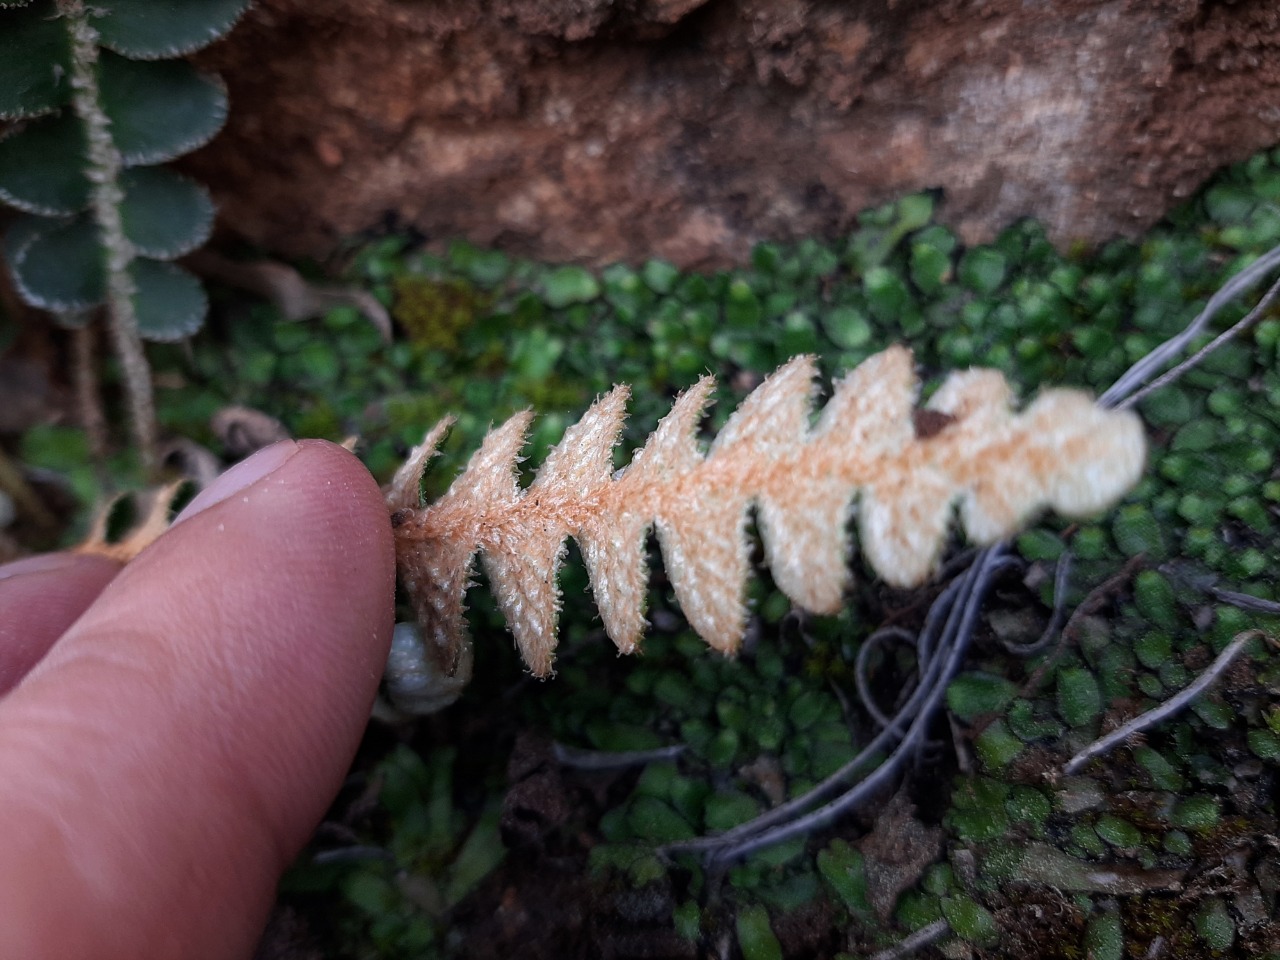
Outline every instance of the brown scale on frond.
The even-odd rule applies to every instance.
[[[1132,413],[1103,410],[1079,390],[1048,390],[1017,414],[1005,379],[997,371],[973,370],[950,375],[922,411],[914,409],[919,388],[910,351],[896,346],[870,358],[837,382],[833,395],[810,427],[817,371],[813,357],[795,357],[744,400],[704,454],[695,437],[714,382],[705,377],[682,395],[626,469],[614,473],[611,454],[624,422],[628,388],[619,386],[600,398],[553,449],[527,489],[520,489],[516,468],[533,414],[522,411],[491,432],[443,497],[419,508],[420,477],[450,423],[433,428],[392,482],[386,499],[393,513],[400,577],[423,627],[428,655],[442,675],[451,676],[471,661],[462,604],[477,554],[526,663],[537,677],[551,673],[560,600],[557,575],[570,536],[578,542],[606,631],[623,653],[637,649],[645,628],[646,531],[655,529],[669,579],[690,625],[714,648],[732,654],[741,642],[747,621],[743,598],[748,569],[747,516],[754,506],[768,565],[778,586],[800,607],[820,614],[837,611],[849,586],[847,521],[855,516],[866,561],[887,583],[904,588],[925,581],[938,562],[955,504],[968,538],[983,545],[1007,537],[1046,506],[1071,517],[1105,509],[1138,481],[1146,458],[1142,423]]]

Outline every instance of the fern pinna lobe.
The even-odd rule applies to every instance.
[[[1103,410],[1079,390],[1045,390],[1023,412],[1013,412],[1011,390],[999,372],[975,369],[950,375],[927,405],[929,430],[917,430],[918,384],[910,351],[895,346],[868,359],[843,377],[811,426],[817,367],[813,357],[798,357],[785,364],[742,402],[704,454],[695,436],[715,381],[706,376],[682,395],[629,465],[615,474],[611,456],[623,424],[629,391],[622,385],[601,396],[552,451],[527,489],[521,489],[516,468],[533,414],[520,412],[491,432],[443,497],[418,507],[421,474],[449,426],[438,424],[394,479],[389,491],[402,582],[416,609],[433,665],[447,677],[470,665],[462,602],[478,555],[525,661],[537,677],[551,673],[560,598],[556,577],[570,536],[578,542],[606,631],[623,653],[635,651],[643,634],[647,585],[646,534],[655,529],[669,579],[690,625],[713,647],[732,654],[741,642],[748,617],[743,598],[749,565],[746,523],[753,505],[768,565],[778,586],[795,604],[819,614],[838,611],[849,580],[847,521],[855,514],[865,560],[894,586],[914,586],[927,578],[939,558],[955,504],[969,539],[985,545],[1009,535],[1045,506],[1072,517],[1103,510],[1136,483],[1145,462],[1144,429],[1132,413]]]

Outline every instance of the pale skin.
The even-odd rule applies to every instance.
[[[394,558],[387,512],[375,482],[353,456],[328,443],[288,441],[258,453],[201,494],[162,537],[125,568],[101,558],[57,553],[0,568],[0,956],[31,958],[245,958],[251,955],[270,909],[278,876],[305,843],[345,776],[365,725],[387,652],[393,622]]]

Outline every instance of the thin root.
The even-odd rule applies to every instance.
[[[940,940],[951,932],[950,924],[943,918],[920,928],[891,947],[871,955],[870,960],[901,960]]]
[[[909,698],[887,725],[856,756],[811,791],[721,835],[668,845],[662,853],[701,852],[712,863],[724,864],[799,835],[825,828],[869,799],[905,766],[922,744],[948,686],[960,666],[972,635],[987,591],[997,574],[1013,562],[1004,543],[979,551],[968,570],[945,588],[931,607],[917,644],[921,680]],[[863,779],[839,793],[878,754],[889,749],[889,756]]]
[[[1226,670],[1249,641],[1267,636],[1260,630],[1255,629],[1240,632],[1207,668],[1188,686],[1153,709],[1134,718],[1094,742],[1071,758],[1062,768],[1062,775],[1071,775],[1079,772],[1089,760],[1104,755],[1131,737],[1154,726],[1185,708]]]

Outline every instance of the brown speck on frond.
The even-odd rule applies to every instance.
[[[943,432],[948,426],[954,422],[955,418],[949,415],[936,410],[924,409],[917,409],[913,415],[913,425],[917,439],[928,440]]]
[[[855,518],[867,563],[890,584],[906,588],[924,581],[937,563],[955,507],[970,539],[986,545],[1010,535],[1042,508],[1077,516],[1102,510],[1135,484],[1145,463],[1145,437],[1136,415],[1099,408],[1081,391],[1047,390],[1018,414],[1005,379],[995,371],[973,370],[951,375],[922,410],[914,408],[919,388],[910,352],[897,346],[871,357],[842,378],[811,428],[816,366],[812,357],[796,357],[764,381],[736,410],[704,454],[695,436],[715,382],[705,377],[683,394],[626,468],[614,473],[611,456],[623,424],[628,391],[619,386],[599,399],[548,456],[527,490],[519,488],[516,467],[533,414],[519,413],[491,432],[443,498],[419,508],[420,477],[449,424],[436,425],[391,482],[386,501],[399,520],[395,531],[400,578],[415,607],[434,662],[446,674],[470,659],[462,602],[478,554],[525,661],[537,677],[551,672],[560,598],[557,577],[569,536],[578,541],[606,631],[623,653],[637,649],[645,628],[646,535],[654,529],[674,592],[690,624],[713,648],[736,652],[746,629],[745,584],[750,568],[745,524],[754,507],[767,563],[779,588],[799,607],[822,614],[838,611],[848,586],[848,522]]]

